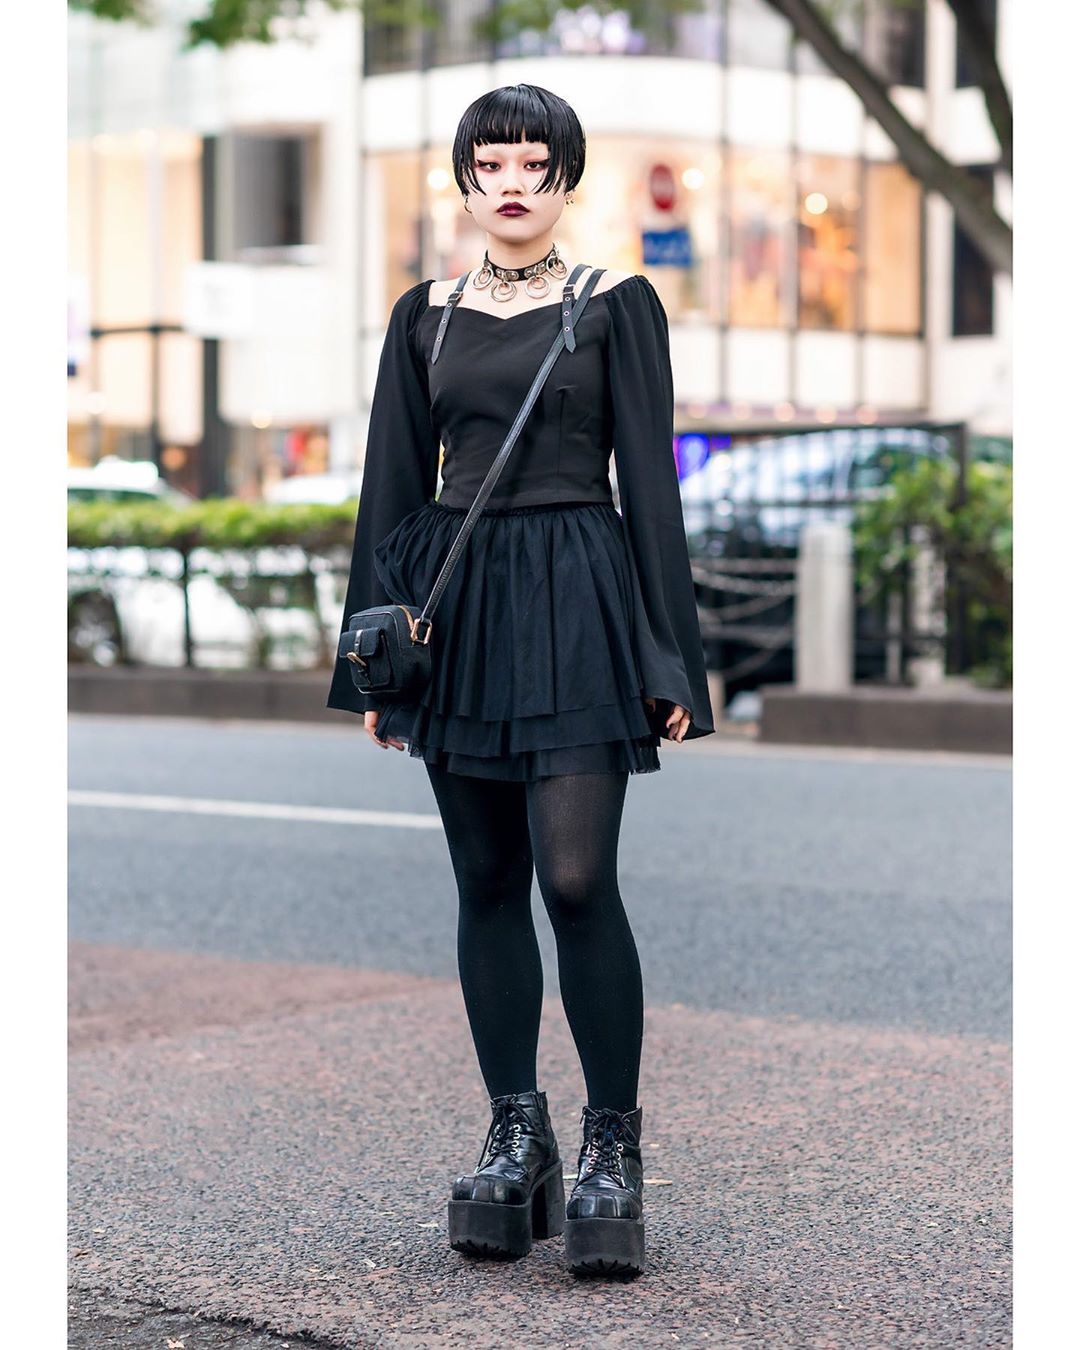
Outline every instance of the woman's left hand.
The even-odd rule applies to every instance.
[[[668,737],[677,742],[683,742],[691,721],[691,717],[689,711],[674,703],[672,709],[665,722]],[[656,698],[647,696],[643,700],[651,712],[655,712],[656,704]]]

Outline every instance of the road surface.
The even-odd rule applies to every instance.
[[[473,1165],[489,1119],[455,974],[453,874],[426,774],[408,755],[379,750],[353,727],[73,716],[70,741],[71,1241],[73,1346],[275,1347],[580,1346],[1004,1347],[1011,1342],[1010,1069],[1010,763],[1002,759],[770,748],[714,738],[662,750],[663,772],[630,779],[619,878],[641,951],[647,1003],[641,1097],[645,1118],[648,1272],[636,1283],[578,1282],[564,1272],[559,1238],[509,1266],[470,1262],[445,1245],[445,1200],[451,1177]],[[539,1064],[565,1158],[574,1157],[583,1086],[559,1002],[553,945],[537,892],[534,899],[548,979]]]

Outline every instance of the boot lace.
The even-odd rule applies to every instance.
[[[584,1107],[581,1118],[585,1131],[583,1149],[586,1168],[584,1175],[593,1175],[599,1172],[604,1172],[619,1185],[625,1184],[621,1169],[625,1130],[625,1122],[621,1113],[609,1108],[592,1108]]]
[[[531,1129],[532,1122],[527,1112],[520,1103],[511,1099],[497,1098],[492,1101],[493,1112],[492,1119],[481,1153],[479,1167],[489,1166],[498,1156],[503,1155],[513,1158],[519,1146],[522,1129]]]

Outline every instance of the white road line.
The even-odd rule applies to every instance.
[[[73,789],[68,791],[68,801],[70,805],[252,818],[345,824],[389,826],[417,829],[443,829],[440,816],[400,812],[294,805],[284,804],[124,793]]]

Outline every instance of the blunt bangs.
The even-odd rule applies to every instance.
[[[583,175],[585,160],[585,136],[576,114],[567,102],[547,89],[532,84],[517,84],[492,90],[469,105],[459,122],[452,151],[453,174],[462,193],[476,191],[484,195],[473,170],[474,147],[489,144],[517,144],[523,141],[541,143],[548,146],[549,165],[538,191],[557,189],[571,191]]]

